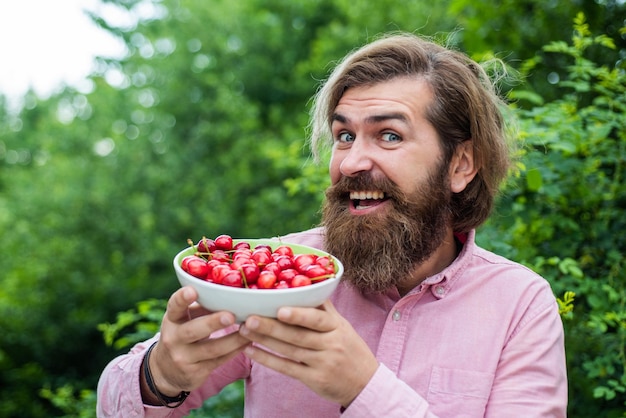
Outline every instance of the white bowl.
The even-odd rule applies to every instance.
[[[235,239],[234,243],[242,241],[249,242],[252,248],[258,245],[269,245],[274,249],[279,245],[287,245],[293,249],[294,254],[311,254],[331,256],[334,262],[336,272],[335,277],[316,283],[307,286],[283,289],[259,289],[239,288],[208,282],[190,275],[181,268],[181,261],[186,256],[194,254],[195,249],[191,247],[184,249],[175,256],[173,261],[174,269],[181,286],[191,286],[198,292],[198,303],[210,311],[228,311],[234,314],[238,322],[243,322],[251,314],[275,318],[280,307],[317,307],[327,300],[336,288],[343,273],[343,265],[337,258],[316,248],[282,242],[276,239]]]

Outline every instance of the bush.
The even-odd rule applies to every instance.
[[[593,416],[614,417],[623,416],[626,405],[626,280],[624,250],[626,246],[625,226],[626,189],[624,182],[626,163],[626,79],[623,68],[599,66],[585,57],[591,49],[615,49],[613,41],[605,35],[593,36],[580,13],[574,21],[573,43],[553,42],[543,48],[546,54],[560,54],[570,58],[571,63],[559,76],[561,80],[558,85],[563,92],[562,98],[545,104],[538,95],[520,91],[513,93],[514,98],[535,100],[535,105],[529,110],[520,110],[520,135],[524,144],[518,176],[506,190],[497,212],[482,232],[482,243],[513,259],[521,261],[548,279],[558,296],[569,290],[577,295],[574,309],[565,316],[566,341],[570,388],[570,416],[588,417]],[[529,73],[542,63],[540,56],[526,63],[524,70]]]

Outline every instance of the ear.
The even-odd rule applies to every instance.
[[[473,142],[471,139],[465,141],[458,145],[450,163],[449,170],[450,186],[452,193],[461,193],[466,187],[474,178],[477,173],[478,169],[474,161],[473,148]]]

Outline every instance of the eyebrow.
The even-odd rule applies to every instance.
[[[387,114],[383,114],[370,116],[365,119],[365,123],[373,124],[389,120],[398,120],[405,123],[408,121],[407,117],[401,113],[391,113]],[[336,113],[334,113],[332,117],[332,121],[337,121],[341,123],[348,123],[349,119],[343,115]]]

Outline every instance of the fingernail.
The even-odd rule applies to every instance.
[[[194,296],[194,292],[192,288],[188,287],[185,287],[183,290],[183,295],[185,300],[189,302],[191,302],[192,301]]]
[[[291,316],[292,312],[293,311],[289,308],[287,307],[283,307],[281,308],[280,308],[277,315],[279,318],[280,319],[287,319]]]
[[[249,334],[250,332],[246,326],[244,325],[242,325],[239,329],[239,333],[244,336]]]
[[[232,324],[232,318],[228,315],[221,315],[220,318],[220,323],[225,326],[228,326]]]
[[[245,324],[248,328],[253,329],[254,329],[258,328],[259,324],[259,323],[258,319],[254,318],[250,318],[248,319],[247,319]]]

